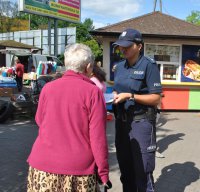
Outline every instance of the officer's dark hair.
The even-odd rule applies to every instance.
[[[143,40],[138,38],[135,38],[133,42],[134,42],[138,45],[139,44],[143,44]]]
[[[144,47],[144,43],[142,39],[138,40],[134,40],[134,43],[137,45],[141,44],[142,46],[141,50],[140,51],[140,55],[143,55]]]
[[[137,38],[135,38],[131,41],[137,44],[143,44],[143,38],[142,37],[140,38],[135,37]]]

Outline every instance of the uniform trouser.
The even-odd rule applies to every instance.
[[[120,119],[116,119],[116,137],[115,141],[117,153],[117,157],[121,174],[121,180],[123,188],[123,192],[153,192],[154,190],[153,172],[155,167],[155,151],[150,146],[155,144],[155,132],[152,132],[152,124],[149,123],[148,120],[144,119],[136,122],[136,121],[125,122]],[[150,147],[151,151],[147,151],[148,147]]]

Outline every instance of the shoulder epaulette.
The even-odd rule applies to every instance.
[[[153,64],[157,64],[155,59],[151,58],[152,57],[145,56],[145,57],[149,63]]]
[[[153,58],[146,56],[145,56],[147,60],[148,60],[153,63],[157,63],[156,62]]]

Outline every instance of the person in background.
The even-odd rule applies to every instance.
[[[13,73],[13,68],[9,68],[7,71],[7,75],[8,77],[12,77]]]
[[[16,59],[15,62],[15,70],[16,80],[18,91],[21,92],[23,87],[23,79],[24,69],[24,65],[22,64],[21,63],[19,59]]]
[[[106,91],[106,83],[105,85],[106,78],[106,74],[104,70],[97,64],[99,63],[95,63],[93,69],[92,74],[91,72],[90,80],[94,82],[95,83],[97,87],[99,87],[102,92],[105,93]]]
[[[31,68],[31,72],[36,72],[36,69],[34,65],[32,65]]]
[[[29,72],[27,73],[32,72],[33,60],[32,56],[29,56],[28,59],[28,67],[27,72]]]
[[[102,63],[103,62],[99,61],[95,64],[99,67],[102,67]]]
[[[116,136],[115,140],[117,157],[121,174],[121,180],[123,188],[123,192],[154,192],[154,184],[153,173],[155,166],[156,136],[156,115],[157,111],[156,107],[160,101],[160,94],[162,90],[160,79],[160,74],[156,62],[152,59],[142,55],[143,41],[142,36],[140,32],[134,29],[127,29],[122,32],[118,40],[113,45],[123,53],[125,59],[117,63],[114,73],[114,84],[113,88],[114,92],[114,113],[116,117],[115,128],[116,126]]]
[[[65,60],[66,71],[62,77],[48,83],[44,86],[41,92],[38,106],[35,118],[37,124],[39,128],[39,132],[28,159],[29,166],[29,170],[27,188],[27,192],[60,191],[89,192],[96,192],[98,187],[97,182],[98,176],[106,188],[111,188],[111,183],[109,180],[108,149],[106,135],[106,112],[103,95],[100,90],[89,78],[92,72],[94,60],[92,52],[88,46],[81,44],[73,44],[67,46],[64,54]]]

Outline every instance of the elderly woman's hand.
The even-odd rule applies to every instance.
[[[112,188],[112,184],[110,180],[108,180],[107,183],[105,183],[103,184],[106,189],[111,189]]]

